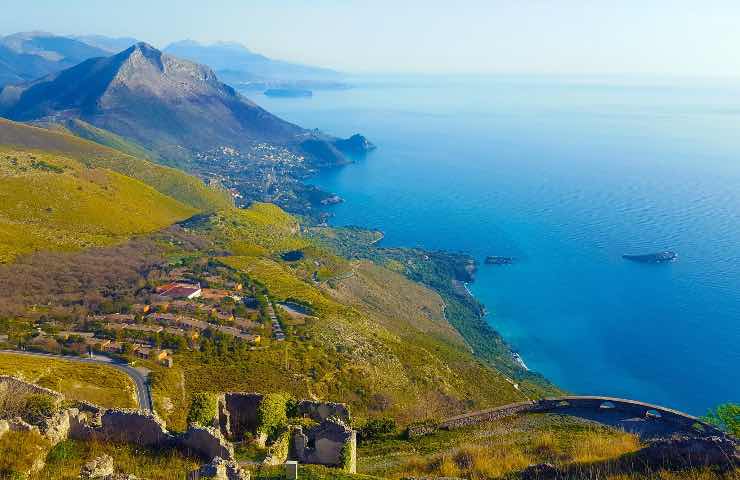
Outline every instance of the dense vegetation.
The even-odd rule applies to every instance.
[[[202,426],[212,426],[214,420],[217,416],[218,412],[218,404],[216,396],[214,394],[206,392],[197,392],[192,398],[187,418],[188,424],[194,424]]]

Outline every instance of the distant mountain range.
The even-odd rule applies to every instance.
[[[240,44],[221,42],[209,45],[204,45],[191,40],[186,40],[169,44],[164,51],[175,56],[210,66],[226,81],[234,84],[248,87],[265,88],[273,86],[299,86],[313,88],[328,88],[345,86],[342,74],[334,70],[298,64],[272,59],[253,52]]]
[[[307,130],[276,117],[240,95],[231,87],[221,82],[210,68],[166,54],[145,43],[139,43],[113,56],[92,58],[65,70],[25,84],[5,86],[0,92],[0,115],[16,121],[50,121],[58,123],[79,120],[131,140],[175,163],[188,163],[199,154],[226,146],[245,151],[262,142],[287,146],[308,156],[315,165],[341,164],[346,161],[340,151],[344,144],[337,144],[337,139]]]
[[[172,43],[163,51],[180,58],[207,65],[217,72],[220,78],[226,82],[242,88],[298,87],[307,88],[339,88],[346,87],[341,74],[332,70],[271,59],[254,52],[239,44],[222,42],[209,45],[205,45],[189,40]],[[23,32],[0,38],[0,85],[27,82],[68,68],[90,58],[106,56],[120,52],[139,42],[136,38],[126,37],[115,38],[98,35],[60,36],[43,32]]]
[[[15,34],[0,38],[0,85],[26,82],[70,67],[90,58],[109,55],[107,51],[75,39],[42,32],[28,32]]]
[[[71,38],[87,44],[110,53],[117,53],[126,49],[135,44],[140,42],[140,40],[132,37],[110,37],[99,35],[80,35],[78,36],[72,36]]]

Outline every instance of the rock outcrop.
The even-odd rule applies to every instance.
[[[197,471],[192,473],[189,480],[209,479],[220,480],[249,480],[250,476],[249,472],[245,471],[235,462],[216,457],[209,463],[203,466]]]
[[[706,466],[717,466],[730,469],[740,464],[740,457],[737,448],[737,443],[728,437],[711,436],[707,437],[684,437],[657,440],[652,442],[646,447],[637,453],[637,458],[642,462],[650,466],[670,468],[682,468]]]
[[[114,475],[114,462],[112,457],[106,454],[96,458],[86,463],[82,468],[80,472],[80,479],[102,479]]]

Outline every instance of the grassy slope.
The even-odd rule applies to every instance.
[[[501,374],[477,360],[463,340],[445,320],[440,296],[431,290],[385,268],[375,266],[368,262],[349,262],[320,247],[301,235],[295,220],[273,205],[257,204],[249,210],[222,212],[199,227],[221,242],[224,249],[237,255],[221,257],[222,262],[265,286],[273,300],[296,300],[310,306],[316,318],[294,327],[292,340],[267,350],[250,353],[248,360],[229,365],[183,358],[180,363],[185,372],[187,390],[257,390],[286,389],[299,396],[311,396],[349,402],[359,416],[394,415],[402,422],[451,414],[469,409],[518,401],[524,398]],[[307,256],[300,262],[283,262],[279,253],[302,247]],[[312,280],[314,271],[321,271],[325,279],[317,283]],[[288,372],[283,367],[286,357],[290,366]]]
[[[123,138],[111,132],[94,126],[88,123],[78,119],[73,119],[63,125],[69,132],[77,136],[122,152],[137,158],[146,159],[160,164],[163,160],[155,153],[129,140]]]
[[[532,464],[549,462],[559,466],[605,460],[638,450],[641,444],[636,436],[569,417],[542,415],[521,416],[452,431],[439,431],[434,434],[409,440],[399,437],[392,437],[367,443],[360,446],[358,472],[390,478],[440,476],[474,478],[498,478],[523,469]]]
[[[413,248],[385,248],[377,245],[383,234],[357,227],[337,228],[315,227],[308,230],[307,235],[316,242],[338,252],[347,258],[366,259],[398,273],[437,292],[445,305],[445,318],[459,333],[477,357],[507,376],[516,380],[522,392],[533,398],[561,394],[560,390],[538,374],[524,370],[513,360],[512,351],[500,334],[491,327],[483,313],[483,306],[463,288],[462,281],[470,281],[469,270],[473,262],[472,258],[464,254],[436,251],[432,252]]]
[[[10,261],[17,255],[40,250],[74,250],[90,246],[110,244],[137,233],[151,232],[192,216],[196,210],[164,195],[139,181],[115,172],[99,169],[91,169],[72,159],[44,153],[23,151],[0,148],[0,261]]]
[[[632,434],[571,417],[540,414],[509,418],[453,431],[439,431],[431,435],[410,440],[393,436],[361,445],[358,454],[358,472],[393,479],[407,477],[458,477],[474,479],[495,478],[518,479],[522,470],[532,464],[551,463],[565,472],[563,478],[578,480],[596,479],[613,480],[653,479],[658,480],[727,480],[739,478],[740,468],[724,472],[707,467],[675,471],[662,470],[645,471],[641,463],[633,459],[633,453],[644,447],[638,437]]]
[[[25,150],[36,150],[59,154],[70,157],[89,167],[106,168],[141,181],[162,193],[199,210],[210,211],[231,206],[231,201],[225,193],[216,191],[209,188],[196,178],[178,170],[149,162],[111,148],[58,131],[54,131],[0,119],[0,145],[15,147]],[[128,151],[133,153],[137,150],[131,146]]]
[[[4,353],[0,353],[0,374],[17,376],[26,380],[63,393],[67,399],[76,400],[86,400],[107,407],[136,408],[135,386],[129,377],[115,368],[102,365],[91,365],[58,359],[34,357],[23,355]]]
[[[196,458],[188,457],[174,449],[165,449],[155,450],[137,446],[106,443],[66,440],[52,448],[46,459],[46,464],[42,470],[29,478],[36,480],[62,480],[79,478],[80,469],[86,463],[102,455],[107,454],[113,458],[115,467],[118,472],[135,475],[139,478],[144,478],[150,480],[167,480],[188,478],[189,473],[199,468],[201,460]]]

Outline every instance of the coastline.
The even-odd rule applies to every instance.
[[[531,372],[530,368],[528,367],[520,354],[509,346],[511,352],[511,356],[514,363],[527,372]],[[473,278],[470,282],[462,282],[465,290],[470,297],[477,302],[480,303],[470,288],[469,284],[475,281]],[[481,316],[485,319],[488,315],[488,312],[484,305],[481,303],[482,308],[482,312]]]

